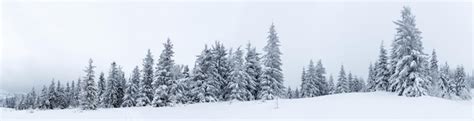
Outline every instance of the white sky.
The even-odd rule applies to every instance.
[[[389,47],[394,36],[396,27],[392,21],[399,19],[402,6],[407,5],[412,7],[412,12],[416,15],[417,25],[422,32],[424,51],[430,54],[432,49],[436,48],[440,62],[448,61],[451,66],[464,65],[467,70],[472,70],[472,59],[474,55],[472,51],[472,4],[468,2],[343,2],[211,2],[143,2],[45,2],[41,3],[15,2],[4,2],[2,6],[2,28],[0,84],[0,89],[14,92],[28,90],[33,86],[37,88],[44,84],[49,84],[52,78],[63,81],[77,80],[81,76],[89,58],[93,58],[97,67],[96,72],[103,72],[107,74],[111,62],[116,61],[128,73],[137,65],[141,65],[147,49],[151,49],[156,60],[163,49],[162,44],[168,36],[173,41],[176,63],[193,66],[196,55],[200,53],[205,44],[212,44],[216,39],[222,42],[228,47],[236,47],[250,42],[262,52],[270,24],[274,22],[281,41],[281,46],[285,84],[294,87],[299,86],[302,67],[307,65],[310,59],[316,60],[321,59],[328,73],[336,77],[342,63],[347,70],[358,76],[367,77],[368,64],[375,61],[378,55],[380,42],[384,40],[385,46]]]

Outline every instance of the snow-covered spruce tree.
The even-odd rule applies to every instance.
[[[349,86],[349,92],[355,92],[355,86],[357,82],[355,81],[353,77],[351,72],[350,71],[347,77],[347,81]]]
[[[137,94],[135,93],[139,91],[138,90],[136,86],[134,88],[134,86],[131,79],[130,79],[126,85],[125,92],[123,99],[123,101],[121,105],[121,107],[132,107],[136,105],[136,102],[133,96],[135,95],[133,94]]]
[[[302,88],[301,94],[302,92],[302,97],[313,97],[318,96],[321,91],[317,83],[318,83],[317,80],[318,82],[316,75],[316,68],[312,60],[310,60],[310,62],[308,66],[308,70],[305,72],[304,73],[305,77],[303,77],[304,81],[303,79]]]
[[[186,80],[187,81],[189,80],[189,74],[187,74],[188,76],[186,77],[185,78],[183,70],[185,66],[183,65],[175,65],[174,68],[175,71],[172,71],[173,78],[173,82],[169,87],[168,96],[169,94],[169,100],[170,100],[172,104],[176,104],[185,102],[187,101],[187,97],[185,97],[187,93],[187,87],[188,89]],[[186,70],[189,71],[189,69]]]
[[[218,41],[216,41],[211,50],[212,56],[212,66],[210,67],[214,68],[210,73],[212,77],[211,78],[216,80],[219,88],[219,91],[217,92],[218,100],[226,100],[229,98],[225,97],[229,92],[226,90],[225,89],[228,84],[229,77],[231,69],[230,61],[230,57],[227,52],[223,44]],[[231,49],[230,52],[232,52]]]
[[[183,104],[193,103],[192,102],[193,95],[192,90],[194,86],[194,81],[192,79],[189,71],[190,71],[188,66],[184,66],[183,69],[182,73],[182,77],[179,79],[178,80],[178,88],[184,89],[183,90],[180,95],[182,97],[178,97],[177,102]]]
[[[156,70],[156,80],[152,83],[154,90],[155,88],[154,94],[154,98],[152,102],[152,105],[156,107],[169,106],[176,102],[176,100],[171,100],[169,92],[169,88],[176,83],[176,82],[172,75],[171,70],[172,69],[174,65],[174,61],[172,58],[174,53],[172,49],[173,45],[168,37],[167,42],[163,44],[164,48],[159,58]]]
[[[116,63],[114,62],[112,62],[107,79],[106,90],[103,96],[101,97],[103,98],[102,100],[103,102],[102,107],[109,108],[116,108],[121,106],[121,104],[119,101],[119,91],[118,89],[120,81],[119,79],[121,75],[120,76],[119,70]]]
[[[245,58],[245,69],[247,73],[250,77],[250,79],[247,86],[247,89],[250,90],[254,99],[257,99],[258,92],[260,89],[260,82],[261,78],[260,78],[262,73],[262,69],[260,61],[259,53],[257,53],[256,48],[251,46],[250,42],[249,44],[248,42],[247,48],[247,52]],[[254,100],[253,99],[249,99],[252,100]]]
[[[98,104],[103,104],[102,96],[103,96],[106,90],[106,84],[104,74],[105,73],[101,72],[99,77],[98,84]],[[100,108],[103,105],[99,105]]]
[[[213,64],[211,52],[206,45],[204,49],[201,54],[202,55],[199,55],[195,63],[195,66],[193,72],[193,80],[195,83],[195,85],[192,91],[194,98],[193,97],[194,102],[214,102],[218,100],[218,96],[217,95],[219,90],[219,86],[218,82],[214,79],[212,77],[210,73],[215,72],[214,68],[212,68]]]
[[[70,106],[72,98],[71,92],[71,88],[69,82],[66,83],[65,94],[65,104],[66,106],[64,107],[69,108],[71,105]]]
[[[53,109],[57,107],[57,94],[55,84],[54,79],[53,79],[50,86],[49,87],[48,91],[49,91],[48,95],[48,99],[49,105],[46,107],[49,109]]]
[[[139,89],[140,75],[140,71],[138,67],[139,66],[137,66],[133,69],[131,79],[130,77],[129,81],[127,85],[127,88],[125,89],[124,102],[122,103],[122,107],[132,107],[137,105],[137,103],[139,95]]]
[[[439,72],[438,61],[436,53],[434,49],[433,48],[432,54],[430,60],[429,74],[430,78],[429,91],[429,95],[434,96],[439,96],[440,86],[437,84],[440,84],[439,77],[440,76]]]
[[[332,73],[329,77],[328,82],[328,94],[334,94],[335,90],[335,86],[334,79],[332,75]]]
[[[57,91],[57,107],[61,109],[67,108],[66,101],[65,103],[66,98],[66,94],[63,87],[62,86],[59,80],[57,83],[56,93]]]
[[[153,99],[153,91],[152,83],[154,79],[154,70],[153,68],[154,60],[152,55],[150,49],[148,49],[146,57],[143,60],[143,68],[142,70],[143,78],[140,82],[139,91],[139,96],[137,100],[137,106],[145,106],[150,104]]]
[[[360,78],[356,76],[354,76],[353,79],[354,86],[353,88],[353,92],[360,92],[364,91],[365,83],[362,78]]]
[[[71,83],[70,90],[68,94],[69,102],[69,107],[75,107],[74,103],[75,99],[74,101],[75,97],[76,89],[74,88],[76,88],[74,79]]]
[[[368,77],[367,79],[367,83],[365,91],[370,92],[376,91],[375,86],[376,75],[374,74],[376,74],[375,69],[373,66],[372,62],[369,67]]]
[[[308,78],[307,80],[308,75],[305,68],[303,67],[301,79],[301,83],[302,82],[300,87],[301,89],[300,94],[301,92],[301,96],[302,98],[309,97],[310,97],[310,89],[312,88],[310,84],[309,83]]]
[[[249,100],[254,98],[251,92],[247,87],[248,83],[251,79],[247,72],[245,71],[244,64],[243,53],[240,47],[236,49],[235,54],[231,55],[233,56],[231,60],[232,60],[231,64],[232,66],[229,81],[226,88],[224,89],[229,91],[225,97],[232,101],[233,100],[244,101]]]
[[[26,98],[27,100],[26,101],[27,109],[35,109],[36,107],[36,93],[34,87],[33,87],[31,91],[27,94],[27,98]]]
[[[93,63],[92,59],[89,59],[89,63],[85,70],[86,74],[86,75],[84,78],[83,86],[84,86],[81,96],[81,109],[86,110],[95,110],[97,107],[97,91],[96,82],[94,81],[95,75],[95,73],[93,69],[96,67],[91,64]]]
[[[296,88],[294,91],[293,97],[296,98],[301,98],[300,89]]]
[[[118,107],[120,107],[123,102],[125,92],[126,84],[127,82],[125,77],[125,73],[120,65],[118,68],[118,75],[119,75],[117,79],[118,81],[117,89],[118,95],[118,99],[117,104],[118,102]]]
[[[48,99],[49,98],[48,96],[48,92],[49,94],[47,87],[43,85],[43,87],[39,96],[39,102],[38,106],[40,106],[37,108],[42,109],[47,109],[49,107],[50,103]]]
[[[463,66],[459,66],[455,69],[453,78],[450,84],[450,89],[453,90],[449,92],[455,92],[451,94],[451,97],[454,99],[469,100],[471,99],[471,95],[470,90],[468,84],[469,84],[467,80],[466,79],[466,74]]]
[[[284,88],[283,83],[283,75],[281,67],[282,65],[281,59],[280,57],[282,54],[279,48],[280,44],[280,42],[276,32],[273,22],[269,30],[269,34],[266,39],[268,39],[267,44],[264,48],[263,63],[264,67],[262,75],[261,83],[261,90],[258,96],[260,100],[271,100],[279,97],[282,93]]]
[[[345,93],[350,92],[349,86],[349,82],[347,80],[346,75],[344,69],[343,65],[342,67],[341,65],[341,69],[339,73],[338,80],[337,85],[336,83],[336,88],[335,92],[336,94],[339,93]]]
[[[450,73],[451,73],[450,70],[449,66],[446,61],[446,63],[440,69],[439,78],[439,82],[438,84],[439,88],[438,92],[438,96],[444,98],[450,98],[449,95],[450,94],[449,89],[451,80]]]
[[[83,86],[83,84],[81,80],[81,78],[78,78],[76,89],[76,92],[74,96],[74,103],[75,107],[79,107],[80,105],[81,95],[83,88],[82,84]]]
[[[392,59],[397,60],[395,65],[395,69],[393,74],[391,75],[390,80],[392,81],[391,88],[400,96],[415,97],[422,96],[427,94],[427,88],[429,83],[429,79],[428,75],[426,71],[427,67],[424,67],[427,63],[426,57],[422,50],[423,50],[420,33],[421,33],[416,27],[414,14],[413,16],[409,7],[404,7],[401,13],[401,19],[394,22],[398,27],[396,28],[397,32],[394,39],[392,51],[395,51]]]
[[[315,87],[319,88],[320,92],[319,91],[316,95],[318,96],[323,95],[327,95],[329,91],[328,87],[328,83],[327,83],[325,74],[326,74],[325,68],[323,66],[321,60],[318,60],[318,62],[315,68],[316,72],[315,76],[316,78],[316,85]]]
[[[293,89],[292,91],[291,87],[288,87],[286,90],[286,94],[285,95],[287,99],[292,99],[293,97]]]
[[[390,75],[388,67],[388,59],[387,55],[386,50],[383,45],[383,41],[380,47],[380,53],[379,58],[377,62],[374,70],[375,76],[375,90],[378,91],[389,91],[389,87],[390,85],[389,81]]]

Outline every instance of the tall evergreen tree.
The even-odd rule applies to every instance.
[[[76,99],[75,101],[75,96],[77,92],[76,91],[75,81],[74,80],[71,82],[71,86],[70,91],[68,98],[69,96],[69,102],[70,100],[69,105],[71,107],[76,107],[75,103]]]
[[[269,34],[267,37],[267,44],[264,48],[263,64],[264,66],[261,83],[261,91],[258,95],[259,99],[267,100],[271,100],[279,97],[282,93],[284,88],[283,83],[283,75],[281,67],[282,66],[281,57],[280,57],[282,54],[279,48],[280,44],[280,42],[276,32],[273,22],[269,30]]]
[[[168,37],[167,42],[163,44],[164,48],[159,58],[156,70],[156,79],[152,84],[155,90],[154,94],[154,98],[152,102],[152,105],[156,107],[167,106],[171,105],[177,101],[175,99],[171,100],[170,96],[173,94],[169,94],[169,88],[176,83],[175,79],[174,79],[172,74],[171,71],[174,65],[174,61],[172,58],[174,53],[172,49],[173,45]]]
[[[49,105],[46,107],[49,109],[53,109],[57,107],[57,95],[56,88],[55,84],[54,79],[53,79],[50,86],[49,87],[48,91],[49,91],[48,95],[48,99]]]
[[[36,93],[34,87],[33,87],[31,91],[27,94],[27,98],[26,98],[27,100],[26,101],[27,109],[35,109],[36,107]]]
[[[450,74],[450,70],[449,66],[446,61],[445,65],[440,68],[440,73],[438,86],[439,86],[438,96],[444,98],[449,98],[450,95],[449,94],[451,93],[449,89],[451,80]]]
[[[251,79],[249,75],[245,70],[244,66],[243,53],[241,49],[237,47],[237,49],[233,55],[232,61],[233,60],[231,65],[233,66],[231,72],[229,82],[226,88],[225,89],[229,91],[227,96],[228,100],[237,100],[242,101],[249,100],[254,98],[251,92],[247,87],[249,80]]]
[[[369,67],[369,69],[367,81],[366,91],[371,92],[376,91],[376,87],[375,83],[376,79],[376,74],[375,70],[376,71],[372,64],[372,62]]]
[[[48,88],[45,86],[43,86],[43,87],[40,94],[39,99],[40,100],[38,105],[40,109],[48,109],[50,105],[49,98],[48,93],[49,95]]]
[[[460,66],[459,66],[455,69],[452,81],[450,83],[450,90],[453,90],[449,92],[455,92],[451,94],[451,97],[455,99],[468,100],[472,99],[471,98],[471,95],[470,90],[468,84],[469,84],[467,80],[466,79],[466,74],[464,70],[464,67]]]
[[[120,65],[118,68],[117,87],[118,96],[117,97],[118,100],[117,101],[116,107],[120,107],[123,102],[124,97],[125,93],[126,84],[127,82],[125,77],[125,73]]]
[[[440,90],[441,90],[439,84],[440,83],[439,78],[440,80],[439,75],[440,77],[439,72],[438,61],[437,56],[435,50],[433,50],[432,53],[430,61],[429,76],[430,76],[429,93],[432,96],[439,96]]]
[[[218,96],[219,86],[218,82],[211,76],[210,72],[215,72],[214,68],[212,68],[213,64],[211,52],[211,50],[207,48],[207,44],[201,54],[202,55],[199,55],[197,60],[196,61],[195,66],[193,72],[193,81],[195,81],[195,86],[192,90],[192,92],[194,96],[194,102],[214,102],[218,100]]]
[[[181,96],[177,97],[178,104],[179,103],[185,104],[188,103],[192,103],[193,94],[192,91],[193,88],[195,83],[194,82],[191,77],[188,66],[184,66],[183,69],[182,74],[183,76],[179,79],[178,80],[178,88],[182,89],[184,90],[180,92],[183,94],[178,94]]]
[[[260,85],[261,79],[262,69],[260,61],[259,52],[258,54],[255,47],[252,47],[250,43],[248,43],[247,48],[247,52],[245,58],[245,69],[247,73],[250,77],[250,79],[247,86],[247,89],[250,90],[254,99],[258,99],[258,92],[260,89]]]
[[[338,80],[337,85],[336,83],[336,88],[335,93],[345,93],[350,92],[349,86],[349,82],[347,80],[346,75],[344,69],[343,65],[342,67],[341,65],[341,69],[339,73]]]
[[[332,75],[329,76],[328,85],[328,91],[329,89],[328,94],[334,94],[335,90],[335,86],[334,79]]]
[[[390,75],[388,67],[388,59],[387,54],[382,42],[381,46],[380,47],[380,53],[379,58],[376,64],[374,74],[375,72],[375,90],[378,91],[389,91],[389,87],[390,85],[389,81]]]
[[[127,106],[136,106],[138,101],[138,99],[140,95],[139,91],[140,75],[140,71],[138,66],[136,66],[133,70],[132,75],[130,79],[126,89],[125,92],[126,92],[124,97],[124,101],[122,104],[123,107],[125,102],[126,103],[128,103],[124,105]],[[144,94],[143,97],[145,97]]]
[[[78,78],[76,89],[76,92],[74,96],[74,101],[75,99],[74,103],[75,107],[79,107],[80,105],[81,95],[83,88],[82,84],[83,86],[83,84],[81,80],[81,78]]]
[[[119,70],[116,63],[114,61],[111,65],[107,79],[106,90],[104,94],[104,96],[102,96],[103,100],[102,98],[103,103],[102,106],[108,108],[116,107],[120,107],[121,105],[119,98],[119,89],[118,89],[120,81],[119,79],[121,75],[120,76]]]
[[[310,62],[308,66],[308,70],[305,72],[304,82],[302,86],[302,92],[301,90],[302,96],[303,97],[314,97],[319,95],[321,91],[321,90],[319,87],[317,77],[317,71],[313,61],[311,59]]]
[[[57,107],[61,109],[67,108],[67,105],[65,101],[66,99],[66,95],[65,91],[60,82],[59,80],[57,83],[57,90],[56,88],[57,96]]]
[[[218,100],[224,100],[228,97],[225,97],[229,92],[225,89],[228,84],[229,77],[231,69],[230,60],[229,61],[230,54],[228,55],[227,51],[222,43],[216,41],[211,50],[212,58],[212,68],[210,73],[211,79],[213,79],[217,82],[219,89],[218,93],[217,91]],[[232,52],[231,49],[230,52]]]
[[[99,77],[98,84],[98,93],[97,93],[99,97],[98,98],[98,103],[101,104],[103,103],[102,96],[104,96],[104,94],[106,90],[106,84],[104,74],[105,73],[101,72]]]
[[[93,63],[92,59],[89,59],[89,64],[86,68],[85,73],[86,71],[86,75],[84,78],[84,87],[81,96],[81,106],[83,110],[95,110],[97,107],[97,91],[96,82],[94,81],[95,75],[95,73],[93,69],[96,67],[91,64]]]
[[[307,79],[308,75],[305,68],[303,67],[301,79],[301,89],[300,94],[301,92],[301,97],[310,97],[311,93],[311,91],[310,91],[312,87],[310,86],[313,86],[309,83],[309,79]],[[311,62],[313,61],[310,61],[310,65],[308,66],[311,66]]]
[[[347,76],[347,80],[349,87],[349,92],[354,92],[355,90],[355,86],[357,82],[355,81],[354,80],[354,79],[351,72],[349,72],[349,74]]]
[[[139,75],[138,71],[139,73],[138,67],[135,67],[134,71],[133,72],[132,78],[130,79],[126,85],[125,91],[124,94],[123,101],[121,105],[123,107],[132,107],[136,105],[136,98],[135,94],[139,93],[138,92],[138,83],[139,79],[137,79],[136,75],[140,76]]]
[[[327,95],[329,91],[328,87],[328,83],[327,83],[325,74],[326,74],[325,68],[323,66],[321,60],[319,60],[315,68],[316,72],[315,76],[316,78],[316,87],[319,88],[320,92],[319,91],[316,95],[318,96],[323,95]]]
[[[426,67],[424,67],[427,63],[425,55],[422,50],[423,49],[420,35],[421,33],[416,27],[414,14],[413,16],[409,7],[404,7],[401,13],[402,14],[401,19],[394,22],[398,27],[396,29],[397,33],[393,42],[393,48],[394,54],[392,59],[396,60],[396,64],[394,65],[395,69],[393,74],[391,75],[390,80],[392,80],[391,88],[400,96],[415,97],[422,96],[427,94],[427,86],[429,82],[427,73],[426,72]]]
[[[149,105],[153,99],[153,95],[154,91],[152,85],[153,80],[154,82],[154,71],[153,67],[154,61],[153,57],[149,49],[148,48],[147,54],[144,60],[143,61],[143,71],[142,69],[143,78],[140,83],[140,89],[139,87],[140,93],[139,95],[143,95],[147,97],[147,99],[141,96],[138,99],[137,103],[140,107],[141,106]]]

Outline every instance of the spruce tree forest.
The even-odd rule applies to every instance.
[[[63,83],[59,80],[51,80],[51,83],[40,88],[32,88],[28,94],[18,95],[4,99],[2,106],[19,110],[34,109],[46,110],[76,108],[84,110],[94,110],[103,108],[139,107],[143,106],[158,107],[172,107],[178,105],[200,103],[246,101],[258,100],[265,101],[283,98],[289,99],[306,98],[356,92],[367,93],[379,91],[394,93],[399,96],[410,98],[424,96],[429,96],[441,98],[448,100],[471,100],[470,89],[471,85],[470,78],[462,65],[450,65],[446,62],[438,62],[436,51],[445,51],[443,50],[424,50],[422,32],[417,28],[415,17],[412,13],[410,7],[403,7],[399,19],[393,22],[396,26],[393,40],[381,42],[378,50],[379,54],[378,59],[367,65],[368,75],[354,75],[344,65],[340,65],[340,72],[334,75],[327,73],[323,64],[324,60],[307,60],[310,62],[301,71],[301,85],[297,88],[285,87],[283,83],[285,80],[282,71],[282,60],[280,56],[286,52],[280,51],[280,41],[279,34],[286,34],[277,32],[277,23],[273,23],[269,26],[267,35],[266,46],[262,47],[256,47],[249,43],[238,48],[228,48],[218,41],[203,45],[201,54],[196,57],[194,65],[182,65],[174,62],[173,38],[168,38],[163,43],[164,49],[160,52],[152,52],[148,50],[143,56],[143,63],[137,63],[132,72],[124,72],[119,63],[110,62],[109,72],[99,72],[95,71],[94,59],[84,60],[83,76],[69,83]],[[262,48],[264,53],[259,53],[257,48]]]

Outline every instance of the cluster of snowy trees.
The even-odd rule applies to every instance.
[[[307,68],[303,69],[302,78],[302,83],[300,89],[293,90],[288,89],[286,94],[290,98],[311,97],[339,93],[343,93],[364,91],[368,92],[381,91],[395,92],[400,96],[415,97],[427,95],[450,99],[456,99],[467,100],[471,99],[470,92],[470,84],[464,70],[463,66],[458,66],[452,71],[446,62],[445,66],[439,67],[436,53],[434,49],[431,56],[424,53],[420,35],[421,33],[416,26],[415,21],[415,17],[411,12],[410,7],[403,7],[401,19],[394,22],[397,26],[396,31],[395,38],[392,45],[390,56],[387,55],[387,51],[384,47],[382,42],[380,48],[378,60],[374,64],[370,64],[367,85],[361,78],[355,77],[350,73],[346,76],[343,65],[338,76],[337,84],[335,86],[332,76],[326,81],[325,74],[325,70],[320,60],[315,67],[312,60]]]
[[[111,63],[107,78],[103,72],[96,78],[92,59],[90,59],[88,65],[84,71],[86,75],[81,78],[75,83],[67,83],[65,88],[59,81],[52,81],[49,87],[44,86],[41,92],[37,94],[33,88],[31,92],[25,95],[8,99],[9,101],[13,100],[9,107],[19,109],[56,109],[73,108],[77,107],[86,110],[93,110],[99,108],[109,108],[143,106],[152,106],[156,107],[171,106],[178,104],[203,103],[208,102],[226,101],[271,100],[284,96],[283,76],[281,66],[282,66],[279,39],[275,30],[275,26],[272,24],[269,30],[267,45],[263,49],[264,53],[262,57],[249,42],[245,50],[240,47],[236,49],[226,49],[224,45],[217,41],[211,47],[205,46],[201,54],[197,56],[193,70],[190,70],[187,66],[175,64],[173,57],[174,56],[173,45],[169,39],[163,44],[164,48],[156,63],[149,49],[146,56],[143,60],[142,69],[137,66],[133,69],[131,76],[127,79],[121,67],[115,62]]]
[[[457,66],[455,70],[451,70],[447,63],[441,67],[439,67],[437,56],[434,49],[431,56],[424,53],[420,35],[421,33],[416,26],[415,21],[415,17],[411,12],[410,7],[404,7],[401,13],[402,14],[401,19],[394,22],[397,26],[397,32],[393,41],[390,56],[387,56],[387,51],[382,44],[380,48],[380,53],[379,58],[373,65],[371,64],[369,68],[369,76],[368,80],[367,91],[383,91],[396,92],[399,96],[415,97],[427,95],[451,99],[461,99],[466,100],[471,99],[469,84],[467,80],[466,74],[462,66]]]
[[[326,79],[326,71],[320,59],[316,64],[311,60],[308,66],[303,68],[300,87],[294,90],[283,87],[283,80],[280,44],[274,25],[270,27],[267,38],[267,44],[263,49],[263,56],[249,43],[246,48],[228,49],[218,41],[210,46],[205,45],[200,55],[198,55],[193,70],[184,65],[175,64],[173,46],[169,37],[163,45],[164,47],[156,63],[150,50],[146,53],[141,69],[137,65],[133,70],[129,78],[125,78],[125,73],[117,63],[112,61],[107,77],[102,72],[96,79],[92,58],[84,70],[86,75],[74,82],[63,85],[58,81],[53,80],[49,86],[43,86],[41,92],[37,93],[34,88],[28,94],[16,96],[5,99],[5,106],[18,109],[61,109],[78,107],[85,110],[93,110],[99,108],[109,108],[143,106],[152,106],[156,107],[171,106],[178,104],[203,103],[207,102],[228,101],[270,100],[282,97],[289,98],[298,98],[313,97],[340,93],[381,91],[394,92],[401,96],[414,97],[427,95],[451,99],[459,99],[466,100],[471,99],[468,78],[462,66],[457,66],[453,71],[447,63],[439,67],[435,50],[430,56],[424,53],[420,35],[421,33],[416,26],[414,16],[408,7],[403,7],[401,19],[394,22],[397,26],[397,32],[393,41],[390,56],[382,43],[378,60],[369,66],[369,75],[366,82],[361,78],[346,72],[342,65],[336,81],[331,75]]]

